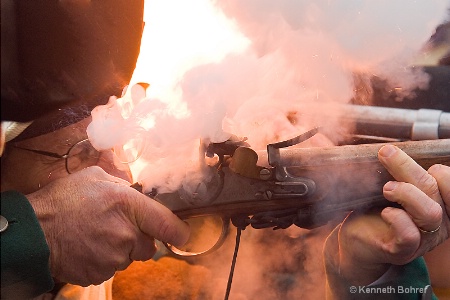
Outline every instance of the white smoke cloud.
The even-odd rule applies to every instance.
[[[218,142],[228,139],[230,133],[247,137],[254,148],[263,149],[267,143],[290,138],[309,128],[311,124],[302,123],[301,115],[315,112],[307,112],[305,103],[316,102],[327,109],[327,103],[347,103],[353,95],[353,72],[362,72],[389,78],[394,86],[401,86],[406,93],[416,87],[426,88],[427,77],[408,71],[414,57],[446,15],[446,9],[450,6],[448,1],[356,1],[238,0],[216,1],[199,0],[186,3],[182,1],[151,1],[146,4],[146,25],[141,53],[132,83],[140,81],[148,82],[151,86],[147,90],[131,89],[120,99],[111,101],[110,105],[98,107],[93,113],[93,121],[88,130],[89,137],[98,148],[118,147],[126,142],[126,137],[146,140],[142,159],[131,165],[136,180],[143,182],[147,188],[158,187],[177,188],[186,178],[186,173],[199,160],[198,149],[200,138]]]

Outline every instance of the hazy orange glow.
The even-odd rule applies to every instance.
[[[151,87],[147,92],[147,96],[165,99],[174,99],[174,87],[186,71],[193,67],[205,63],[220,62],[227,53],[243,51],[249,44],[248,39],[241,34],[233,22],[228,19],[208,0],[176,1],[178,0],[152,1],[146,0],[145,5],[145,11],[144,15],[145,25],[140,54],[135,72],[132,79],[132,83],[141,82],[151,83]]]

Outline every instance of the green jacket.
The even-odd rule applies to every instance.
[[[50,252],[44,234],[33,209],[26,197],[18,192],[13,191],[1,192],[1,215],[8,220],[9,226],[5,231],[1,233],[1,299],[21,299],[34,297],[51,290],[54,286],[54,282],[51,276],[49,266],[49,260]]]
[[[428,273],[424,259],[421,257],[405,265],[401,266],[394,266],[393,276],[382,283],[368,286],[366,287],[356,287],[352,290],[347,299],[382,300],[419,300],[423,299],[430,300],[437,300],[431,289]]]

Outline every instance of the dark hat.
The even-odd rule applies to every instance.
[[[143,28],[143,16],[144,4],[143,0],[22,0],[1,0],[1,45],[2,49],[1,100],[1,120],[25,122],[39,118],[28,130],[28,134],[37,135],[49,132],[55,129],[53,124],[65,116],[69,109],[75,116],[76,110],[88,112],[97,105],[106,103],[111,95],[120,95],[125,85],[129,83],[138,58]],[[79,118],[86,117],[86,113]]]

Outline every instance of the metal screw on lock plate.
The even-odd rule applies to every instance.
[[[271,171],[269,169],[263,168],[262,170],[261,168],[259,175],[260,175],[260,179],[265,180],[266,180],[270,179],[271,175]]]

